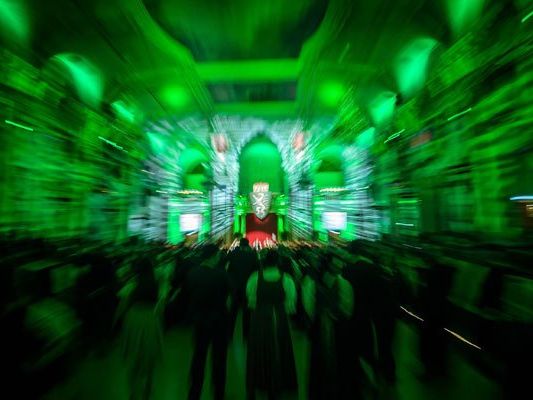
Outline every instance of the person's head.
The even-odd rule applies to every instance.
[[[133,272],[137,275],[142,276],[153,275],[153,267],[152,257],[145,253],[143,254],[141,253],[133,260],[132,265]]]
[[[216,266],[218,263],[220,259],[220,249],[214,244],[208,244],[204,246],[203,251],[203,261],[208,265],[212,266]]]
[[[328,272],[333,275],[337,276],[341,274],[345,264],[345,262],[341,257],[337,255],[333,255],[330,262],[328,266]]]
[[[290,273],[291,269],[291,260],[287,252],[281,252],[278,257],[279,263],[279,269],[284,273]]]
[[[144,253],[137,256],[133,262],[133,267],[136,277],[137,285],[132,296],[134,302],[153,302],[157,301],[158,291],[158,286],[156,280],[154,268],[153,259],[148,253]]]
[[[241,238],[239,244],[241,248],[248,248],[249,246],[249,240],[246,238]]]
[[[278,255],[276,251],[272,249],[268,249],[262,255],[261,259],[263,268],[275,267],[278,268],[278,264],[279,259]]]
[[[327,274],[330,275],[336,276],[341,273],[344,266],[344,262],[340,256],[335,253],[332,249],[326,249],[321,255],[320,275],[323,276]]]

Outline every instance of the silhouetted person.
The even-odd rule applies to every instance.
[[[130,391],[130,399],[149,399],[152,393],[153,375],[156,363],[162,352],[162,331],[161,312],[158,308],[158,286],[155,279],[153,266],[149,256],[143,256],[135,262],[134,268],[136,276],[134,288],[129,298],[123,299],[126,303],[124,319],[122,326],[122,353],[127,365]]]
[[[304,279],[302,292],[304,308],[311,320],[311,359],[308,398],[313,399],[353,399],[353,393],[348,387],[353,377],[346,374],[347,370],[344,361],[345,347],[351,339],[347,333],[347,326],[346,322],[353,312],[353,290],[349,282],[342,278],[341,273],[344,263],[341,259],[326,253],[322,259],[318,279],[312,279],[308,276]]]
[[[84,261],[90,266],[89,273],[81,277],[77,284],[78,302],[78,306],[84,325],[83,331],[89,343],[101,345],[108,343],[111,333],[114,315],[117,305],[117,301],[116,296],[117,288],[115,284],[115,273],[111,263],[108,258],[98,253],[94,253],[86,256]]]
[[[353,313],[347,324],[347,329],[352,340],[346,342],[345,349],[346,363],[345,367],[354,378],[355,390],[359,391],[363,390],[365,377],[360,365],[359,359],[363,360],[374,369],[378,368],[378,364],[374,336],[376,331],[375,326],[375,321],[384,292],[379,276],[379,271],[373,260],[372,255],[366,243],[359,241],[351,243],[348,261],[341,275],[352,285],[354,296],[354,308]],[[349,360],[356,360],[355,363]]]
[[[424,321],[421,326],[420,339],[420,356],[425,369],[422,379],[430,379],[443,376],[447,371],[447,337],[444,330],[448,317],[448,302],[447,297],[451,288],[453,273],[452,269],[444,265],[428,254],[423,257],[423,268],[419,269],[423,284],[421,288],[419,297],[420,307]]]
[[[228,333],[228,317],[227,304],[229,293],[229,284],[226,271],[220,266],[221,254],[217,246],[209,245],[204,248],[201,264],[191,269],[188,276],[190,314],[194,325],[195,347],[190,372],[191,384],[189,394],[189,400],[200,399],[203,383],[206,360],[209,346],[212,345],[212,376],[214,387],[214,400],[224,399],[226,375],[226,364]]]
[[[259,391],[267,395],[269,399],[278,399],[280,395],[296,392],[297,386],[295,362],[288,318],[287,314],[294,313],[295,309],[296,295],[294,283],[291,277],[278,268],[278,255],[272,250],[268,250],[262,260],[262,268],[257,272],[253,273],[248,281],[247,288],[248,303],[252,313],[250,323],[250,333],[248,341],[247,362],[247,394],[249,399],[255,398],[255,392]]]
[[[238,313],[241,309],[243,312],[242,316],[243,336],[246,339],[248,335],[250,314],[246,304],[246,285],[251,274],[259,269],[257,254],[249,245],[249,241],[245,238],[241,238],[239,247],[229,254],[228,274],[232,295],[232,300],[230,314],[230,334],[233,334],[235,324]]]
[[[373,311],[372,319],[375,329],[377,349],[377,372],[390,384],[394,383],[396,378],[396,370],[393,352],[393,342],[396,329],[396,321],[400,305],[398,300],[400,291],[401,281],[399,274],[397,270],[394,256],[385,247],[375,248],[375,255],[372,257],[376,272],[375,279],[376,287],[379,295],[376,299],[375,307]]]

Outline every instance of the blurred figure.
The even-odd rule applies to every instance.
[[[248,305],[252,311],[247,356],[247,393],[248,399],[255,399],[256,391],[267,395],[269,399],[277,399],[283,395],[295,393],[297,389],[296,371],[288,314],[295,313],[296,293],[294,282],[288,274],[282,272],[278,266],[278,254],[273,250],[266,250],[261,261],[261,269],[253,274],[248,281],[246,290],[248,299]]]
[[[189,310],[194,326],[195,347],[190,370],[191,384],[189,394],[189,400],[195,400],[200,398],[203,384],[206,360],[209,346],[212,345],[212,376],[214,387],[214,400],[224,399],[226,375],[226,365],[228,338],[228,313],[227,306],[230,288],[227,273],[221,265],[221,253],[216,245],[207,245],[203,251],[203,260],[200,265],[193,267],[188,275],[188,279],[190,306]]]
[[[246,285],[248,280],[253,272],[259,269],[257,254],[249,245],[248,239],[242,238],[238,247],[230,253],[229,257],[228,274],[232,295],[232,300],[230,314],[230,337],[233,333],[237,316],[241,309],[243,313],[242,318],[243,336],[245,340],[248,336],[250,312],[246,306]]]
[[[349,254],[346,254],[345,259],[349,260],[342,272],[343,278],[347,280],[353,289],[354,297],[354,307],[353,312],[347,323],[349,335],[352,339],[346,343],[345,352],[348,361],[345,367],[354,378],[355,390],[360,393],[368,389],[372,391],[376,388],[367,386],[366,376],[361,366],[362,361],[374,371],[378,371],[378,345],[379,341],[376,323],[384,298],[388,295],[379,274],[379,270],[373,258],[373,254],[368,243],[358,240],[349,244]],[[349,360],[356,360],[355,362]]]
[[[111,335],[114,315],[117,305],[118,300],[116,296],[117,290],[115,271],[112,267],[110,260],[95,249],[95,251],[85,255],[82,261],[89,266],[88,273],[79,278],[77,290],[78,295],[77,304],[84,325],[83,330],[88,345],[105,345],[108,341]]]
[[[8,370],[6,383],[22,398],[40,398],[54,385],[58,383],[66,376],[70,360],[70,354],[79,332],[80,323],[72,307],[52,295],[49,265],[49,260],[44,259],[40,261],[33,261],[13,269],[5,277],[11,280],[6,282],[14,286],[13,297],[8,294],[10,298],[2,312],[2,357]],[[1,267],[10,268],[6,264]],[[27,260],[20,260],[21,264]]]
[[[377,344],[377,362],[376,367],[380,377],[390,384],[394,383],[396,379],[396,367],[393,352],[393,343],[396,330],[396,322],[400,305],[399,298],[402,284],[400,276],[397,269],[396,262],[393,252],[383,245],[375,249],[375,254],[373,262],[376,269],[376,287],[379,291],[372,318],[374,325]]]
[[[348,281],[342,278],[341,273],[344,263],[339,257],[335,257],[331,254],[326,254],[322,260],[317,279],[313,279],[308,276],[304,279],[302,292],[304,309],[311,320],[311,359],[309,383],[309,399],[346,399],[353,398],[353,392],[348,389],[353,377],[345,373],[351,370],[346,368],[344,355],[348,341],[353,340],[348,335],[346,322],[353,312],[353,291]]]
[[[425,253],[422,258],[423,265],[419,272],[422,280],[422,286],[419,293],[420,309],[425,322],[421,325],[420,340],[420,355],[424,368],[424,372],[421,378],[423,381],[445,376],[447,371],[447,338],[444,329],[448,320],[449,307],[447,298],[452,285],[453,271],[451,268],[439,262],[435,256],[429,253]]]
[[[162,332],[161,313],[158,306],[158,288],[155,277],[152,263],[148,257],[144,256],[135,262],[136,284],[126,302],[125,313],[122,330],[122,353],[127,365],[130,393],[130,399],[149,399],[152,393],[153,375],[156,363],[162,352]]]

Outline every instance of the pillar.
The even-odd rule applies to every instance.
[[[282,234],[284,231],[284,216],[281,214],[277,214],[277,239],[278,241],[281,240]]]
[[[241,214],[240,219],[241,217],[241,223],[240,225],[241,231],[240,231],[243,236],[244,237],[246,233],[246,214]]]
[[[236,214],[234,218],[234,223],[233,232],[236,233],[240,233],[240,220],[241,216],[238,214]]]

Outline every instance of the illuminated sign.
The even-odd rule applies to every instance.
[[[256,216],[262,220],[268,215],[270,208],[272,200],[272,194],[269,190],[269,183],[259,182],[253,185],[253,192],[249,194],[252,207]]]
[[[305,135],[303,132],[299,132],[294,135],[294,136],[292,144],[293,147],[296,152],[299,152],[303,150],[305,146]]]
[[[219,134],[214,134],[211,136],[211,140],[213,148],[214,148],[217,153],[226,153],[228,149],[228,141],[225,135],[223,134],[217,133]]]

